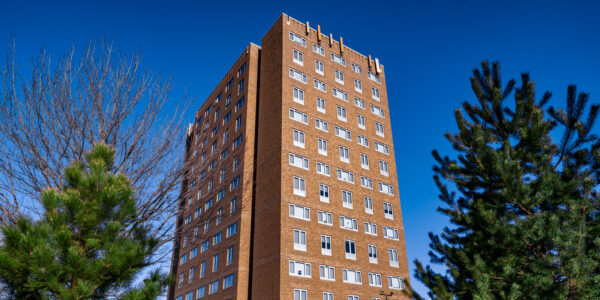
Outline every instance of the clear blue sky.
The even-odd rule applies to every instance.
[[[430,153],[434,148],[445,154],[451,154],[451,150],[443,135],[448,130],[456,131],[452,112],[464,100],[473,100],[468,78],[482,59],[497,60],[502,63],[504,78],[518,78],[521,71],[529,71],[541,94],[541,90],[551,90],[554,94],[552,104],[563,105],[567,84],[576,83],[580,90],[591,92],[593,102],[600,102],[600,7],[591,1],[370,1],[295,1],[290,3],[249,1],[151,1],[47,1],[38,3],[0,0],[0,54],[5,54],[7,43],[12,37],[16,39],[19,62],[25,65],[44,45],[56,56],[74,44],[81,46],[91,39],[109,39],[124,52],[142,48],[146,66],[173,77],[177,85],[174,97],[182,95],[184,87],[196,100],[192,111],[197,108],[248,43],[260,43],[262,37],[282,12],[314,26],[319,23],[324,33],[332,33],[336,39],[341,35],[348,46],[362,53],[377,56],[385,66],[408,255],[411,274],[415,257],[427,262],[428,241],[427,231],[440,232],[448,220],[435,211],[439,203],[431,172],[433,162]],[[413,281],[416,288],[422,291],[422,287]]]

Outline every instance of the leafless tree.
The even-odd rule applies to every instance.
[[[56,61],[44,50],[33,61],[27,76],[20,72],[15,62],[15,48],[14,42],[8,47],[6,63],[0,69],[2,86],[0,103],[0,222],[10,223],[23,216],[37,218],[41,213],[39,199],[40,192],[47,187],[60,187],[63,183],[63,171],[71,162],[81,160],[86,151],[96,142],[103,142],[116,148],[115,171],[125,174],[132,182],[137,194],[139,215],[126,225],[131,226],[141,224],[151,227],[153,235],[164,243],[168,242],[173,234],[174,218],[177,213],[180,185],[185,173],[184,159],[185,133],[183,121],[190,99],[186,97],[172,101],[170,94],[173,88],[172,81],[142,67],[140,51],[126,56],[114,50],[110,43],[92,43],[80,50],[74,48]]]

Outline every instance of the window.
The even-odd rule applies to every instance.
[[[369,244],[368,245],[368,250],[369,262],[372,263],[376,264],[378,263],[377,252],[377,248],[375,245]]]
[[[302,104],[304,104],[304,91],[301,89],[294,87],[293,90],[293,101]]]
[[[219,266],[219,254],[215,254],[213,257],[213,265],[212,272],[214,272],[218,270]]]
[[[342,190],[342,199],[343,207],[350,208],[352,209],[353,208],[353,204],[352,193],[348,191]]]
[[[207,287],[203,286],[197,289],[197,299],[198,299],[202,298],[206,296],[206,288]]]
[[[224,125],[230,120],[231,116],[231,112],[229,112],[224,116],[223,121],[223,125]]]
[[[346,259],[356,260],[356,252],[355,241],[349,240],[345,240],[345,247]]]
[[[327,156],[327,141],[323,139],[319,138],[318,141],[318,153],[322,155]]]
[[[191,222],[192,218],[191,214],[190,216],[186,217],[185,222],[185,224],[189,224]]]
[[[223,160],[227,157],[229,153],[229,149],[227,148],[221,153],[220,157],[222,161]]]
[[[210,243],[207,239],[206,241],[204,241],[201,245],[201,253],[202,253],[208,250]]]
[[[341,169],[337,169],[337,178],[340,180],[350,183],[354,184],[354,173]]]
[[[294,146],[300,147],[303,148],[305,147],[305,133],[299,130],[294,129],[293,132],[293,142]]]
[[[325,51],[324,48],[317,45],[313,43],[312,46],[313,52],[314,52],[323,56],[325,55]]]
[[[317,102],[317,111],[322,113],[326,113],[326,107],[325,100],[319,97],[316,98]]]
[[[376,141],[374,142],[375,146],[375,150],[379,152],[384,154],[389,155],[389,147],[386,145],[382,143]]]
[[[360,300],[359,297],[360,296],[354,295],[349,295],[348,298],[348,300]]]
[[[237,198],[233,198],[231,201],[230,211],[230,215],[232,215],[236,212],[237,208]]]
[[[299,289],[294,289],[294,299],[292,300],[307,300],[307,290]]]
[[[294,79],[306,84],[307,82],[307,75],[299,71],[292,68],[289,68],[289,76]]]
[[[242,75],[246,68],[246,63],[244,62],[240,68],[238,70],[237,75],[238,77]]]
[[[357,138],[358,144],[367,147],[369,147],[369,139],[366,137],[359,135],[357,135]]]
[[[306,47],[306,39],[295,33],[291,32],[290,32],[289,36],[290,40],[304,47]]]
[[[373,214],[373,201],[371,197],[365,196],[364,195],[364,200],[365,212],[369,214]]]
[[[371,104],[370,107],[371,107],[371,111],[372,113],[381,117],[385,117],[385,113],[383,109]]]
[[[243,106],[245,102],[245,98],[243,96],[236,104],[234,110],[236,112],[240,110]],[[241,83],[243,84],[243,80]]]
[[[191,283],[193,282],[195,267],[191,267],[189,273],[189,278],[188,282]]]
[[[219,281],[217,280],[212,282],[209,285],[209,295],[212,294],[216,293],[218,291]]]
[[[358,65],[354,63],[351,64],[352,70],[352,71],[358,74],[362,74],[362,68]]]
[[[238,84],[238,95],[241,94],[242,94],[244,87],[244,81],[242,78]],[[237,107],[236,106],[236,111],[240,110]],[[240,107],[241,109],[241,106]]]
[[[382,137],[384,136],[384,128],[382,123],[376,122],[375,121],[376,134]]]
[[[360,154],[361,162],[361,167],[364,169],[369,170],[369,159],[367,154],[362,153]]]
[[[331,60],[343,66],[346,66],[346,60],[340,56],[333,53],[331,53]]]
[[[306,262],[289,260],[289,275],[294,276],[310,278],[311,276],[311,264]]]
[[[305,251],[306,251],[306,231],[294,229],[293,231],[294,241],[294,250]]]
[[[180,289],[183,285],[183,284],[185,277],[185,273],[183,272],[181,274],[180,272],[179,284]]]
[[[185,254],[181,257],[181,265],[185,264],[187,261],[187,253]]]
[[[343,282],[345,283],[358,284],[362,284],[361,275],[361,271],[349,269],[343,269]],[[358,296],[353,296],[357,298],[351,299],[354,300],[354,299],[358,300]]]
[[[394,267],[398,267],[399,266],[398,259],[398,253],[396,249],[390,249],[392,248],[388,249],[389,258],[390,266]]]
[[[222,236],[223,238],[222,232],[221,232],[217,233],[217,234],[213,236],[213,245],[217,245],[218,244],[222,241]]]
[[[194,214],[194,218],[199,217],[202,213],[202,207],[199,207],[195,212]]]
[[[226,107],[228,108],[231,103],[231,95],[228,95],[226,99]]]
[[[236,234],[238,229],[237,222],[228,226],[226,232],[226,237],[230,237],[235,234]]]
[[[351,131],[341,127],[337,126],[335,126],[335,135],[344,139],[351,141]]]
[[[223,280],[223,289],[226,289],[232,287],[234,283],[234,274],[230,274],[230,275],[225,276]]]
[[[289,156],[289,164],[294,166],[300,168],[308,170],[309,168],[309,159],[292,153],[290,153]]]
[[[184,238],[183,244],[183,248],[187,247],[188,243],[189,236],[187,233]]]
[[[324,184],[320,184],[319,187],[320,201],[329,203],[329,186]]]
[[[230,186],[230,191],[231,191],[237,187],[238,185],[239,187],[240,180],[240,176],[238,176],[233,180],[231,181]]]
[[[362,129],[365,129],[365,123],[366,125],[365,117],[363,115],[359,114],[357,114],[357,117],[358,127]]]
[[[323,300],[334,300],[334,294],[330,292],[324,292],[323,295]]]
[[[357,224],[357,220],[355,219],[343,216],[340,216],[340,227],[346,229],[356,231],[358,231]]]
[[[380,160],[379,163],[380,174],[385,176],[389,176],[389,170],[388,163],[384,161]]]
[[[241,121],[242,117],[241,115],[237,117],[236,120],[235,128],[237,128],[234,130],[238,131],[237,130],[241,129],[242,123]]]
[[[289,115],[290,119],[292,119],[296,121],[304,124],[308,124],[308,115],[305,113],[290,108],[289,111]]]
[[[220,179],[219,181],[220,183],[224,182],[226,174],[226,169],[224,168],[223,167],[220,171],[220,177],[219,175]],[[223,189],[220,191],[223,191],[223,197],[224,195],[224,191]],[[218,200],[220,200],[219,198]]]
[[[368,222],[364,222],[365,233],[371,235],[377,235],[377,225],[374,223]]]
[[[226,190],[223,189],[219,190],[219,191],[217,195],[217,202],[221,200],[225,197],[225,191]]]
[[[386,238],[391,239],[398,240],[399,236],[398,233],[398,229],[383,226],[383,236]]]
[[[362,109],[365,109],[365,101],[360,99],[356,97],[354,97],[354,102],[355,106],[356,106]]]
[[[348,102],[348,94],[345,92],[341,90],[334,88],[333,89],[333,96],[341,100]]]
[[[196,247],[195,247],[191,250],[190,255],[190,259],[192,259],[196,257],[197,255],[198,248]]]
[[[315,118],[315,128],[316,128],[323,131],[328,132],[328,122]]]
[[[326,235],[322,235],[321,238],[321,251],[323,255],[326,255],[330,256],[331,254],[331,237]]]
[[[381,278],[381,274],[373,273],[368,273],[369,283],[370,286],[374,286],[381,287],[382,285]]]
[[[404,285],[403,278],[395,276],[388,276],[388,284],[390,289],[397,289],[402,290],[404,289]]]
[[[350,162],[349,155],[349,150],[348,148],[343,146],[339,146],[339,149],[340,161],[348,163]]]
[[[355,91],[360,92],[358,93],[362,93],[362,84],[361,80],[355,78],[354,81],[354,87]]]
[[[193,237],[194,242],[196,239],[197,239],[199,231],[199,228],[197,227],[195,227]]]
[[[337,115],[338,119],[344,122],[348,121],[347,120],[347,112],[345,108],[340,106],[337,106]]]
[[[294,194],[300,196],[305,197],[306,195],[306,184],[305,179],[298,177],[294,176],[293,181],[293,190]]]
[[[240,156],[236,156],[233,163],[233,170],[236,171],[239,167],[240,160],[239,157]]]
[[[384,212],[385,218],[392,219],[393,219],[393,208],[391,203],[384,202]]]
[[[314,88],[315,88],[323,92],[327,92],[327,87],[326,83],[323,82],[316,79],[314,79]]]
[[[222,221],[222,216],[223,208],[219,208],[217,214],[216,225],[220,225]],[[221,192],[222,190],[224,196],[224,189],[223,191],[222,189],[219,193],[221,194]],[[217,198],[218,200],[220,199],[218,198]]]
[[[205,211],[207,211],[211,208],[213,203],[213,199],[212,198],[208,200],[207,201],[205,204]]]
[[[330,166],[326,164],[319,162],[317,162],[316,165],[316,169],[317,173],[323,175],[330,176]]]
[[[295,64],[303,65],[303,53],[295,49],[293,49],[293,62],[297,63]]]
[[[200,278],[204,278],[205,277],[206,267],[206,261],[202,261],[200,267]]]
[[[235,149],[241,145],[242,141],[242,135],[239,136],[233,141],[232,150]]]
[[[227,258],[226,265],[231,265],[233,263],[234,253],[234,246],[232,245],[227,248]]]
[[[301,219],[310,221],[310,208],[298,205],[293,204],[289,204],[289,211],[290,217],[298,218]]]
[[[320,274],[320,279],[322,280],[326,280],[335,281],[335,268],[331,266],[322,265],[321,264],[319,268]]]
[[[391,185],[380,182],[379,183],[379,191],[385,194],[391,195],[395,194],[393,192],[393,187]]]
[[[315,69],[316,73],[323,75],[324,75],[324,67],[323,62],[319,61],[320,60],[315,60]]]
[[[361,186],[365,188],[372,189],[373,189],[373,186],[372,179],[367,177],[361,176]]]
[[[334,68],[335,76],[335,81],[339,83],[344,84],[344,75],[342,71],[335,69]]]
[[[318,222],[322,224],[332,226],[332,214],[328,212],[320,211],[318,213]]]
[[[368,74],[367,74],[369,79],[374,81],[378,83],[380,83],[380,77],[377,75],[370,72],[368,72]]]

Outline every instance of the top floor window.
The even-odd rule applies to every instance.
[[[289,36],[290,40],[304,47],[306,47],[306,39],[297,34],[290,31]]]
[[[333,53],[331,53],[331,60],[343,66],[346,66],[346,60],[340,56]]]

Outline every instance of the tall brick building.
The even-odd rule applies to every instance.
[[[385,298],[380,292],[395,293],[392,299],[407,299],[401,292],[409,275],[398,189],[384,68],[377,60],[360,54],[329,36],[283,13],[262,40],[262,46],[250,44],[198,111],[187,132],[186,161],[190,167],[182,191],[171,273],[177,279],[169,290],[169,299],[278,299],[369,300]]]

